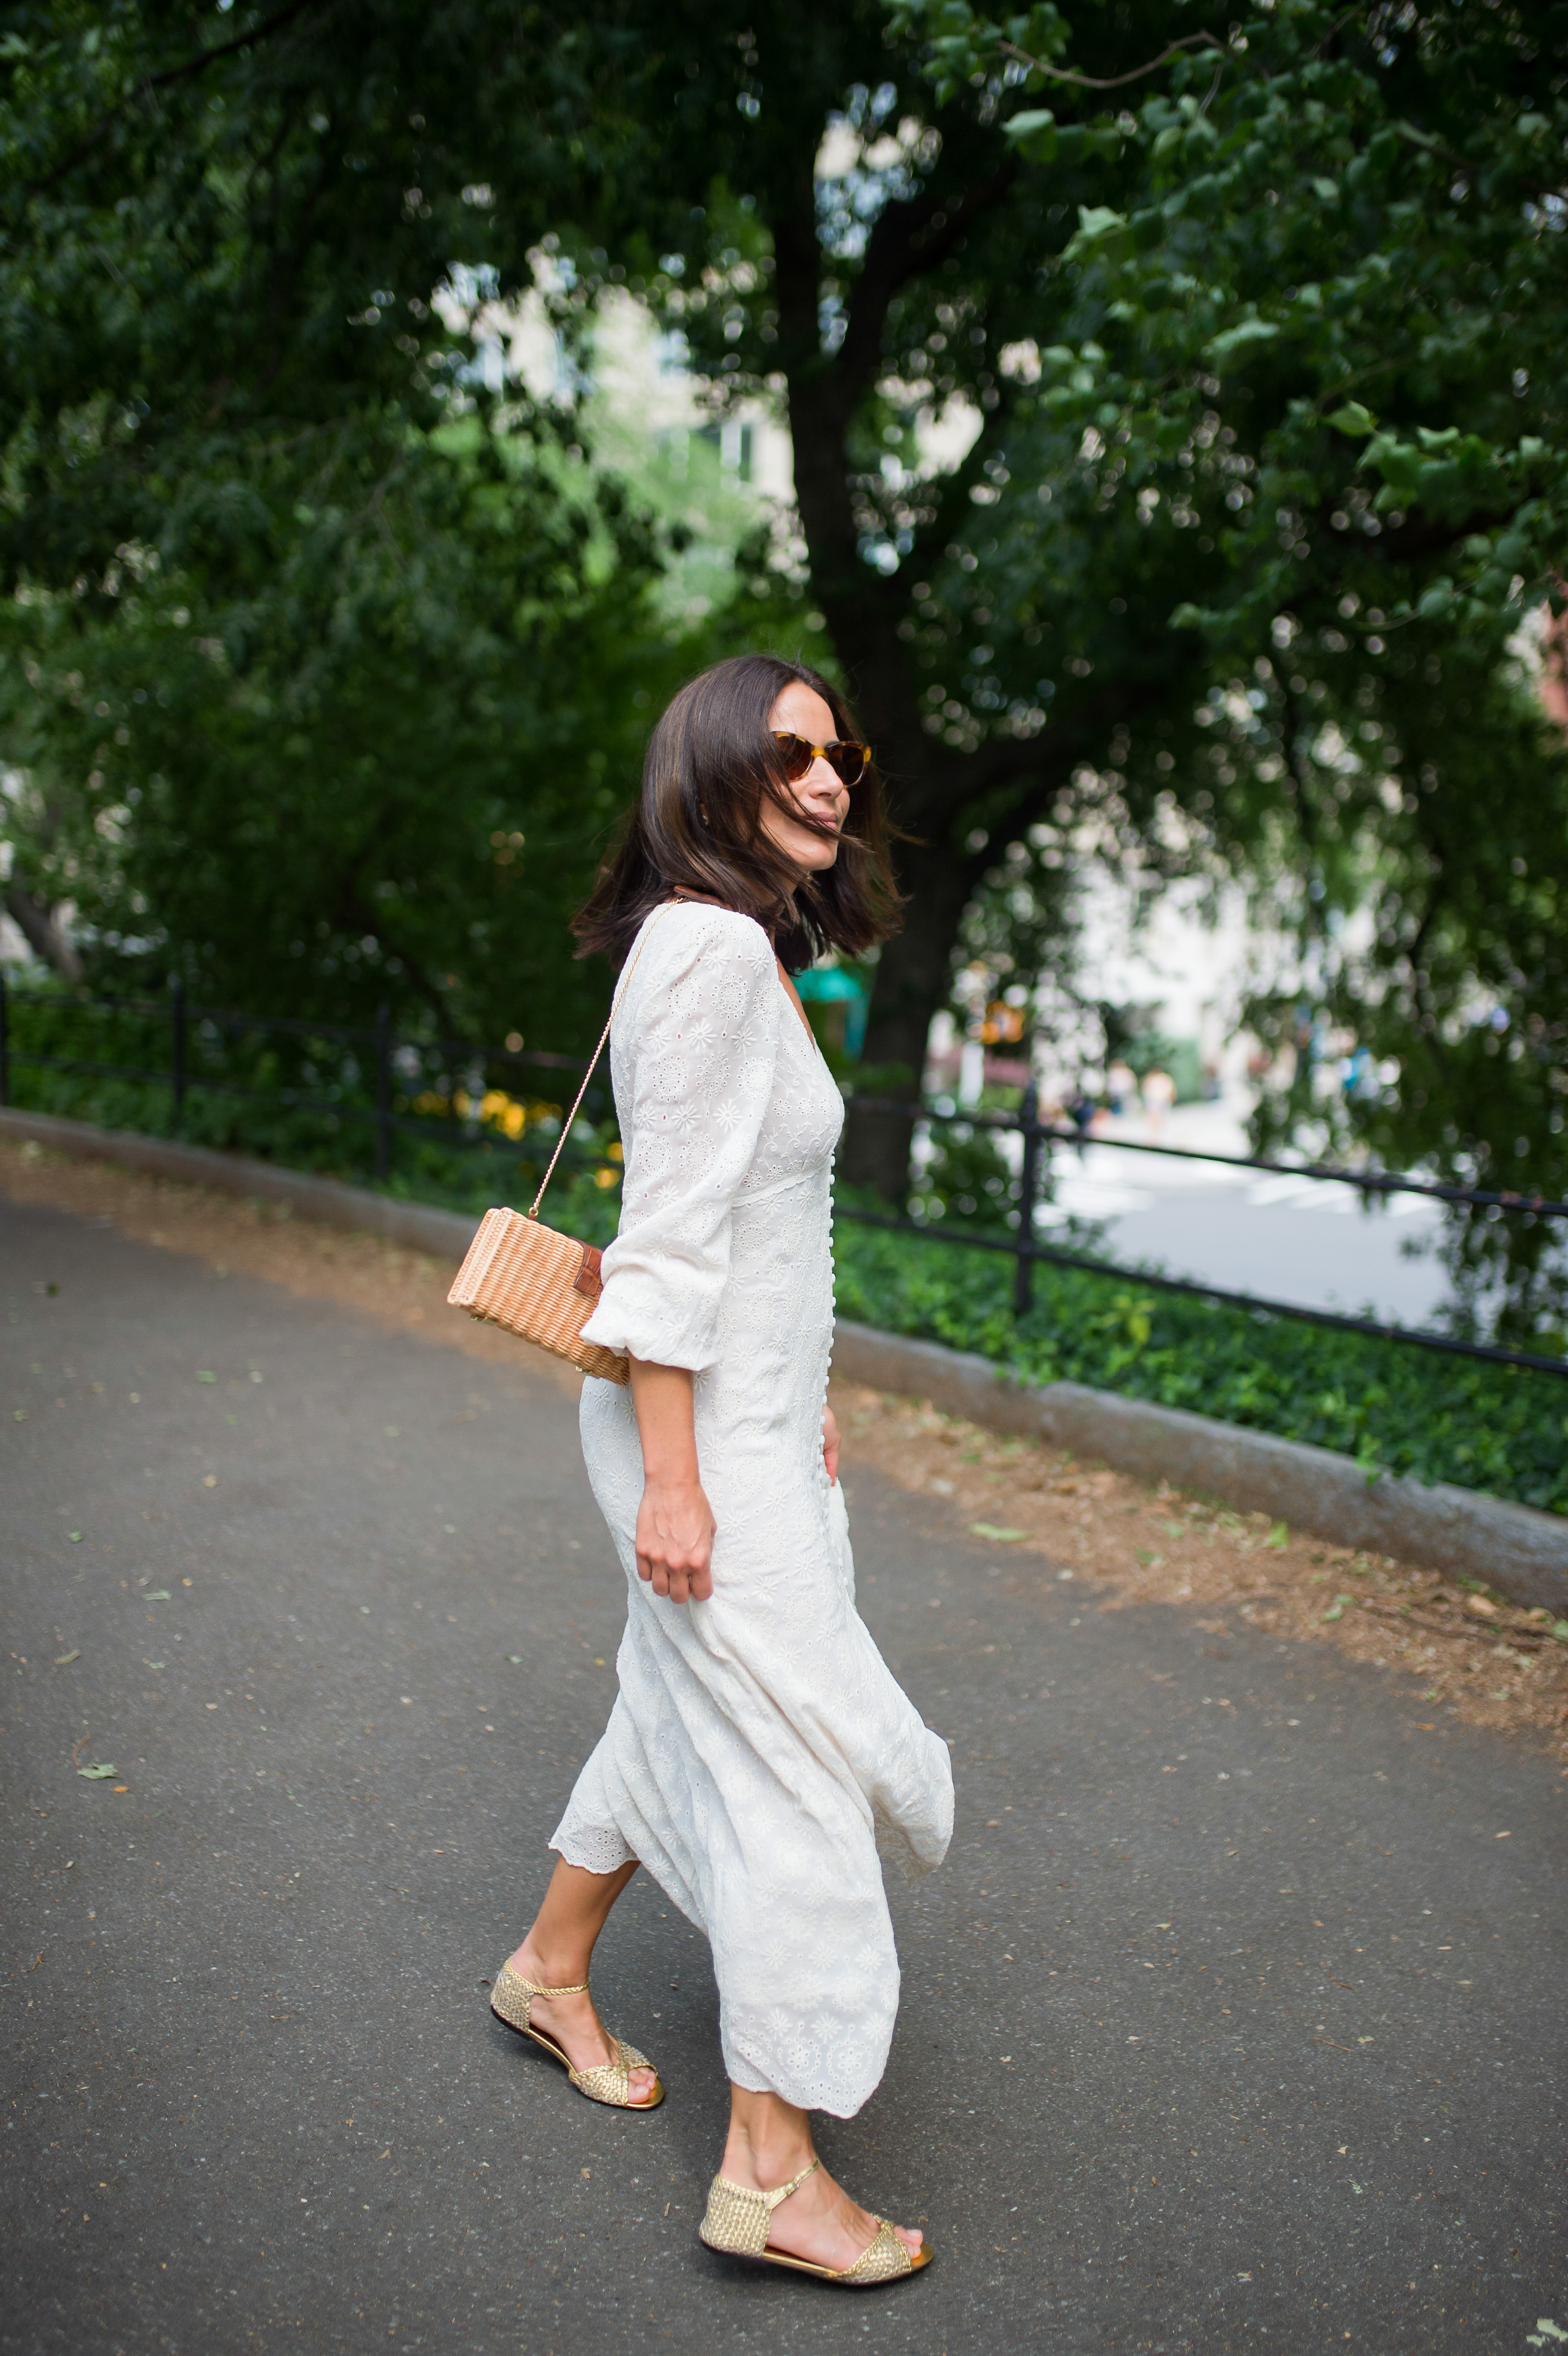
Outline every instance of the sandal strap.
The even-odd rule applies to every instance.
[[[787,2183],[768,2190],[739,2185],[719,2174],[712,2179],[706,2215],[699,2233],[708,2245],[736,2254],[761,2255],[767,2244],[770,2219],[773,2211],[794,2193],[821,2164],[816,2158]]]
[[[820,2158],[814,2157],[813,2160],[787,2183],[761,2194],[770,2213],[795,2191],[820,2165]]]
[[[889,2279],[913,2271],[913,2263],[908,2247],[899,2237],[891,2221],[879,2216],[876,2220],[879,2233],[852,2265],[842,2273],[841,2279],[847,2282],[864,2285]]]
[[[637,2049],[613,2036],[609,2040],[613,2054],[609,2062],[580,2071],[569,2064],[569,2076],[572,2084],[592,2099],[615,2107],[642,2107],[630,2104],[629,2081],[632,2069],[654,2067]]]
[[[509,1963],[504,1963],[496,1977],[492,1993],[493,2008],[516,2027],[531,2029],[531,2008],[535,1998],[587,1992],[587,1982],[570,1988],[549,1988],[532,1982],[513,1970]]]

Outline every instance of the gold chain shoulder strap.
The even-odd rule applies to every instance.
[[[681,905],[677,900],[663,904],[652,913],[635,954],[624,975],[613,1003],[611,1012],[591,1059],[571,1111],[562,1125],[557,1143],[535,1198],[526,1215],[530,1221],[536,1218],[546,1190],[610,1034],[614,1017],[623,1002],[633,974],[658,916],[668,906]]]

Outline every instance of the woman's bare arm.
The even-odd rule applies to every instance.
[[[701,1483],[695,1439],[693,1377],[689,1371],[630,1357],[632,1396],[645,1465],[645,1487],[635,1532],[638,1575],[652,1584],[656,1592],[679,1602],[708,1600],[712,1591],[710,1567],[715,1522]],[[824,1461],[830,1483],[837,1480],[841,1439],[831,1408],[825,1408],[823,1418]]]
[[[707,1600],[713,1592],[710,1567],[715,1522],[700,1481],[695,1436],[692,1374],[688,1370],[633,1358],[630,1362],[632,1394],[645,1467],[645,1486],[636,1521],[635,1544],[637,1573],[659,1594],[678,1602]]]

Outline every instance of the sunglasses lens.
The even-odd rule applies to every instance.
[[[773,732],[774,739],[783,759],[785,776],[791,782],[797,782],[806,775],[814,757],[812,746],[797,735],[784,732]]]
[[[866,759],[865,747],[854,743],[841,743],[829,749],[827,757],[846,787],[852,787],[860,781],[864,774]]]

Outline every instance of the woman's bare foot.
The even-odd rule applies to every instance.
[[[878,2218],[853,2201],[819,2164],[798,2189],[771,2212],[768,2244],[783,2253],[838,2271],[848,2270],[877,2237]],[[753,2094],[733,2085],[731,2122],[720,2171],[729,2181],[754,2190],[772,2190],[795,2177],[814,2157],[806,2115],[775,2095]],[[893,2228],[912,2256],[920,2253],[924,2237],[919,2229]]]
[[[576,2069],[582,2071],[611,2062],[614,2058],[608,2035],[599,2019],[590,1993],[557,1997],[535,1997],[530,2007],[530,2023],[558,2042]],[[512,1972],[541,1987],[569,1987],[586,1975],[556,1968],[534,1946],[528,1939],[508,1958]],[[646,2107],[653,2096],[657,2078],[654,2068],[633,2067],[628,2081],[629,2106]]]

